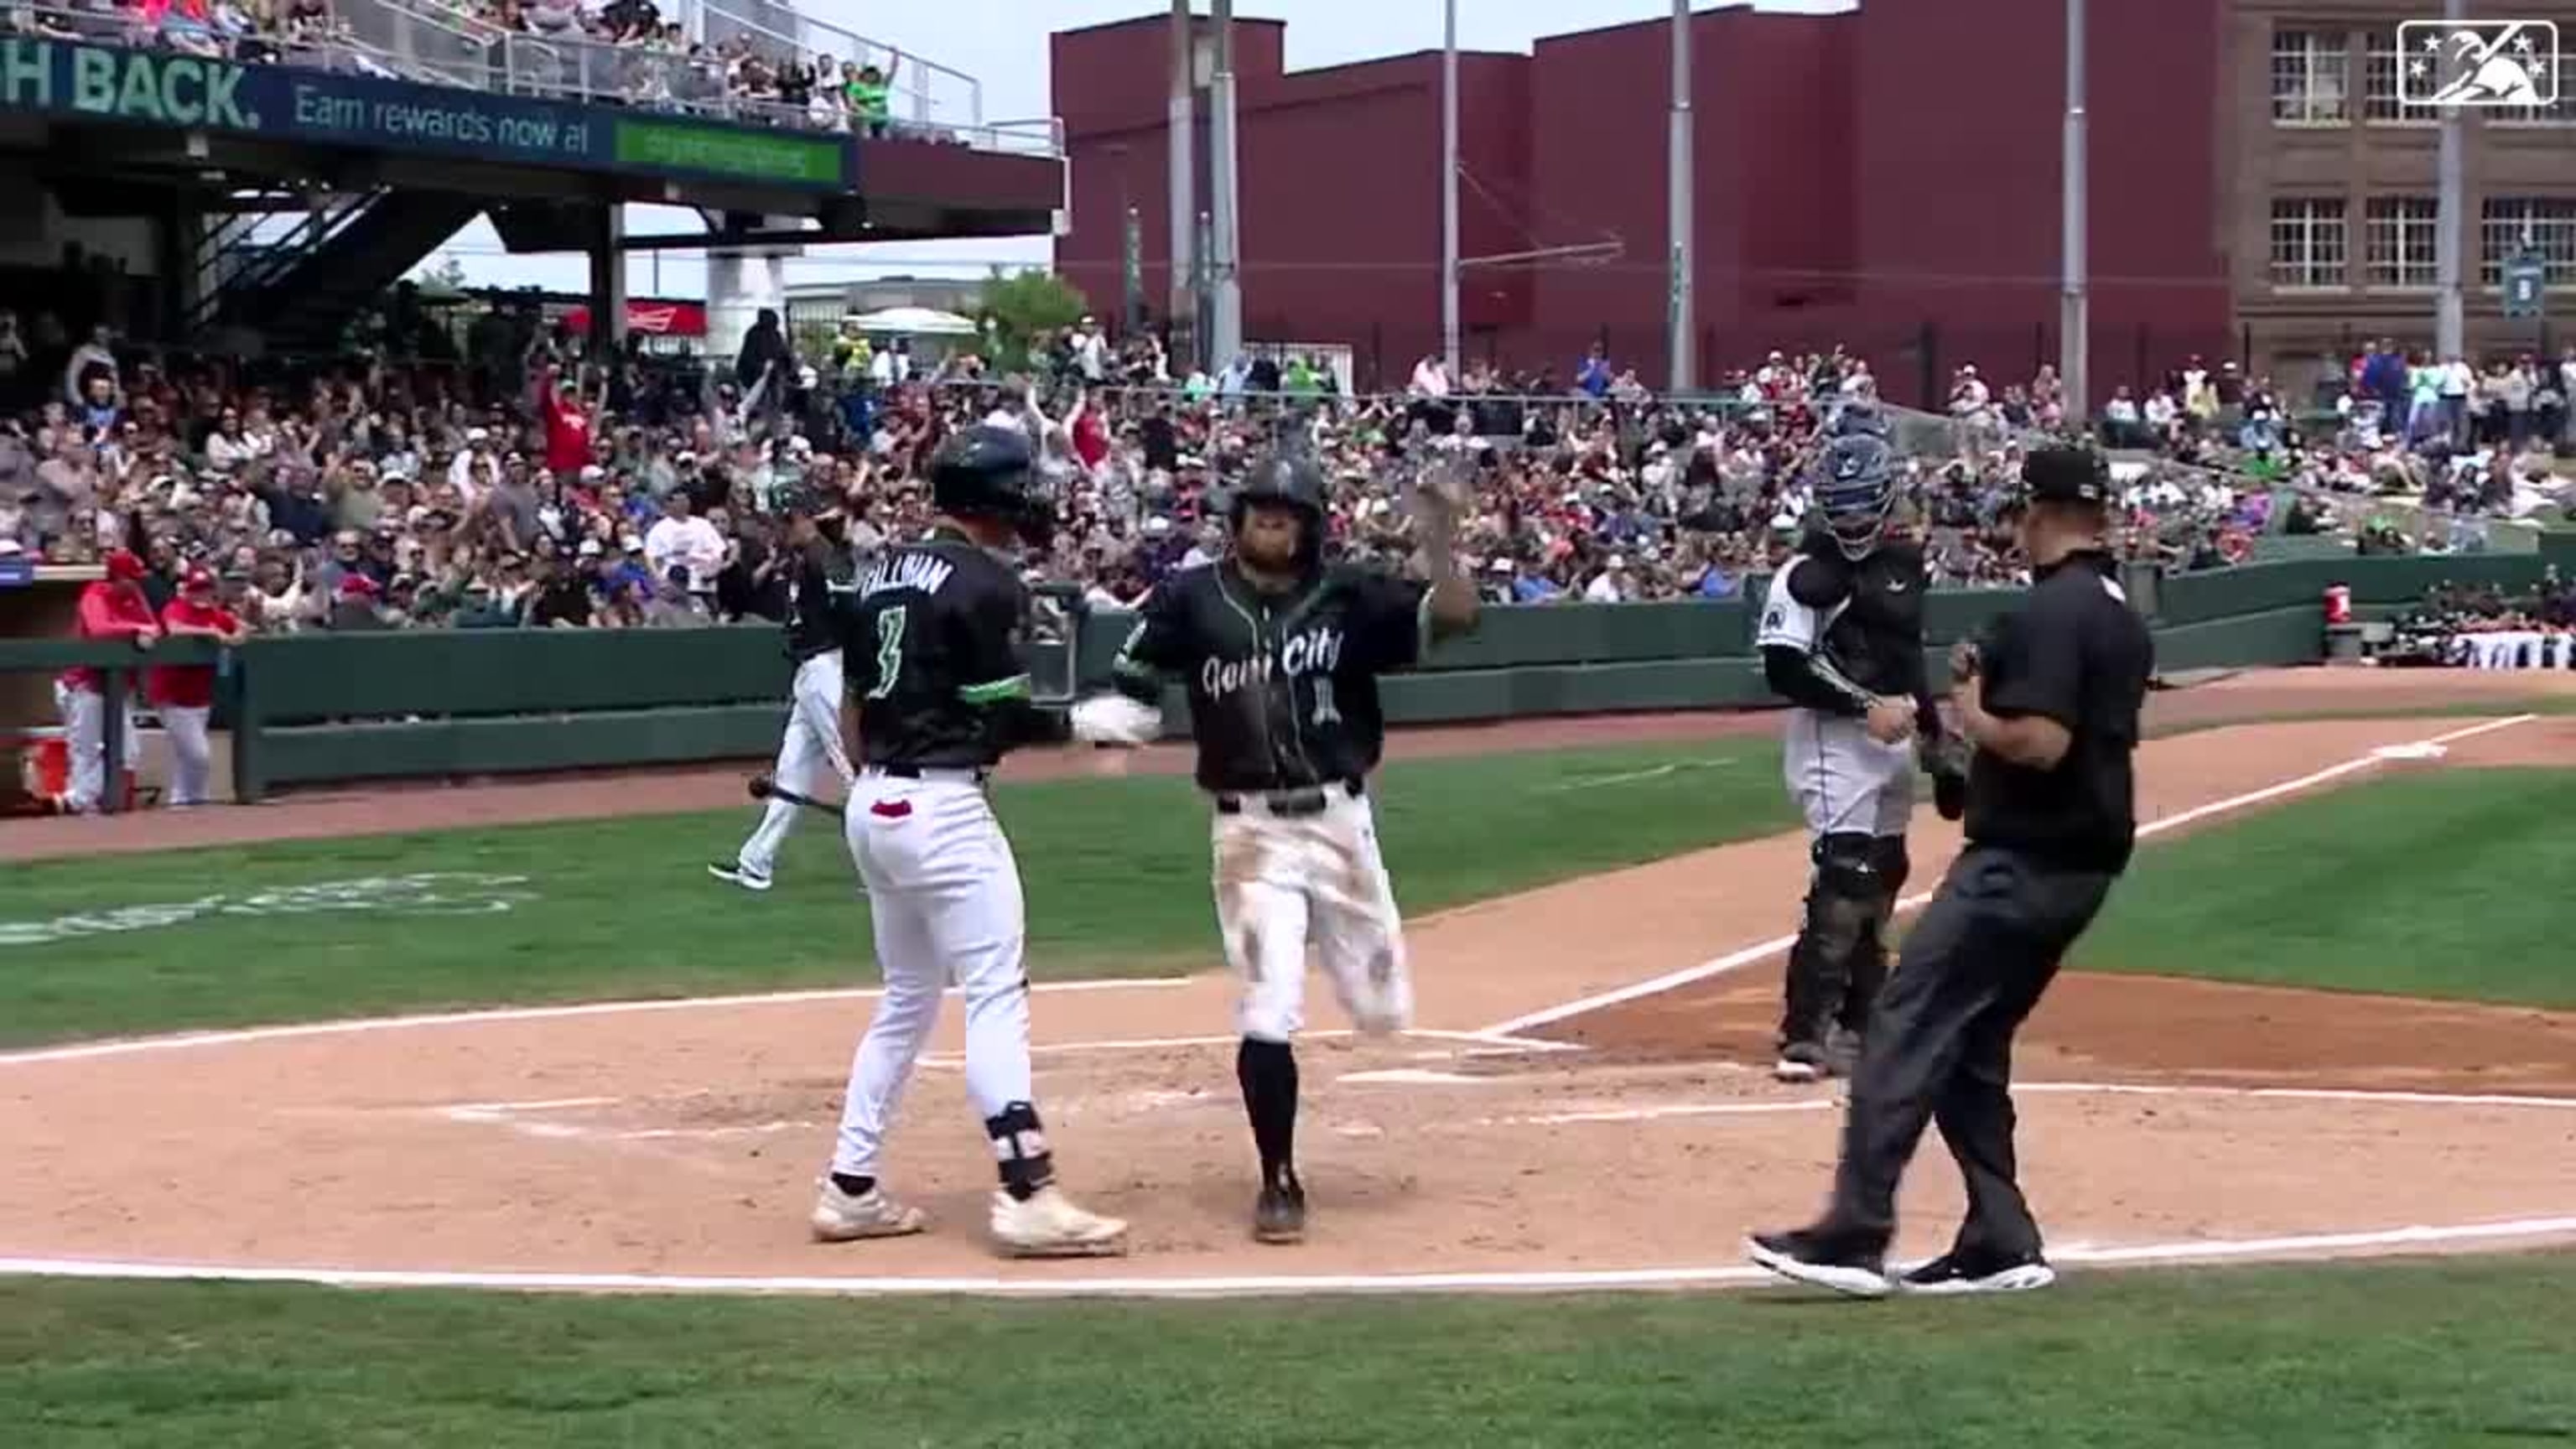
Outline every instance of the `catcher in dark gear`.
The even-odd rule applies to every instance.
[[[1886,934],[1911,868],[1905,838],[1913,809],[1920,750],[1943,734],[1923,662],[1923,599],[1929,578],[1919,547],[1890,531],[1898,492],[1892,455],[1867,411],[1847,408],[1818,458],[1815,486],[1822,517],[1771,584],[1758,637],[1768,683],[1794,706],[1784,749],[1784,775],[1809,825],[1814,863],[1802,924],[1790,956],[1775,1076],[1805,1083],[1848,1069],[1886,976]]]

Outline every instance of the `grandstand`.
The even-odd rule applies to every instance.
[[[603,340],[622,327],[625,256],[651,247],[734,248],[1051,232],[1062,218],[1066,165],[1053,122],[988,118],[975,78],[763,0],[685,0],[661,10],[654,34],[589,34],[578,10],[537,8],[531,30],[506,29],[468,7],[417,0],[337,0],[297,7],[278,29],[224,28],[190,5],[127,9],[20,7],[0,58],[0,165],[37,203],[15,209],[3,259],[30,293],[69,247],[123,277],[116,321],[138,341],[209,342],[228,352],[329,350],[358,311],[476,216],[488,216],[512,253],[579,252],[591,259],[590,314]],[[669,235],[625,236],[620,206],[648,202],[695,211],[701,226]]]

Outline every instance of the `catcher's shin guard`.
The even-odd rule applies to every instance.
[[[1853,954],[1843,994],[1835,1016],[1836,1023],[1853,1035],[1862,1033],[1887,978],[1890,956],[1888,938],[1897,904],[1910,873],[1910,861],[1903,836],[1887,836],[1874,839],[1870,845],[1877,893],[1860,943]]]
[[[1880,902],[1885,893],[1878,877],[1872,837],[1860,833],[1833,833],[1819,838],[1812,850],[1815,863],[1800,932],[1790,952],[1780,1037],[1782,1046],[1823,1046],[1829,1027],[1843,1008],[1861,955],[1875,940]]]

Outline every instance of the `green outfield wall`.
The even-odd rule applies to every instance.
[[[232,727],[236,789],[247,800],[280,790],[365,779],[472,776],[761,758],[776,750],[790,670],[774,626],[631,631],[530,630],[355,633],[255,639],[226,658],[220,723]],[[1750,607],[1730,602],[1489,608],[1477,633],[1442,646],[1421,670],[1386,682],[1387,711],[1399,723],[1468,722],[1532,715],[1755,707],[1771,702],[1754,657]],[[2576,538],[2555,539],[2538,554],[2285,561],[2199,574],[2131,577],[2131,595],[2155,625],[2161,672],[2306,663],[2323,658],[2323,599],[2329,586],[2349,586],[2357,606],[2380,612],[2416,599],[2442,580],[2529,587],[2547,562],[2576,563]],[[1928,600],[1928,652],[1938,682],[1948,646],[2014,600],[2008,591],[1939,591]],[[52,670],[83,659],[132,667],[135,654],[57,641],[0,641],[0,670]],[[1080,619],[1075,667],[1087,686],[1101,683],[1133,616],[1104,612]],[[1177,734],[1186,724],[1176,691],[1167,700],[1166,723]]]

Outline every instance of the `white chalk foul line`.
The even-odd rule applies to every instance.
[[[1584,1052],[1582,1045],[1491,1033],[1415,1027],[1395,1034],[1393,1038],[1458,1044],[1458,1049],[1420,1053],[1425,1059],[1499,1054]],[[1235,1046],[1241,1039],[1239,1033],[1043,1042],[1032,1043],[1032,1054],[1044,1055],[1133,1052]],[[961,1068],[964,1059],[959,1053],[924,1053],[918,1060],[924,1067]],[[1347,1028],[1300,1032],[1302,1041],[1363,1038],[1367,1035]]]
[[[1743,1265],[1688,1265],[1602,1270],[1226,1276],[1083,1276],[1079,1267],[1041,1277],[859,1277],[371,1270],[320,1266],[254,1266],[14,1257],[0,1259],[0,1275],[98,1279],[288,1283],[365,1288],[431,1288],[539,1291],[907,1296],[954,1295],[1008,1298],[1166,1298],[1496,1292],[1548,1293],[1657,1290],[1777,1282],[1763,1270]],[[2576,1237],[2576,1215],[2453,1225],[2416,1225],[2346,1232],[2052,1249],[2050,1257],[2061,1265],[2137,1266],[2305,1256],[2474,1243],[2503,1243]]]
[[[226,1046],[309,1037],[646,1013],[856,1001],[882,996],[881,986],[485,1009],[183,1033],[88,1042],[75,1045],[0,1053],[0,1067],[91,1059],[194,1048]],[[1122,978],[1033,983],[1032,991],[1047,993],[1183,988],[1191,983],[1188,977]]]
[[[2251,1088],[2216,1085],[2034,1082],[2013,1084],[2014,1095],[2201,1097],[2339,1102],[2421,1106],[2521,1108],[2576,1111],[2576,1097],[2325,1088]],[[1840,1111],[1844,1102],[1839,1094],[1780,1100],[1681,1102],[1564,1111],[1483,1119],[1475,1125],[1520,1126],[1649,1122],[1676,1119]]]
[[[1743,947],[1699,964],[1613,990],[1535,1011],[1483,1028],[1490,1035],[1516,1034],[1641,998],[1660,994],[1759,963],[1788,950],[1797,939],[1793,933]],[[2381,751],[2375,750],[2306,775],[2174,813],[2140,825],[2136,834],[2145,839],[2214,816],[2307,790],[2384,762]],[[2412,750],[2439,746],[2532,721],[2540,716],[2527,713],[2456,729],[2394,748]],[[1900,914],[1918,909],[1934,895],[1926,890],[1899,899],[1896,909]]]

